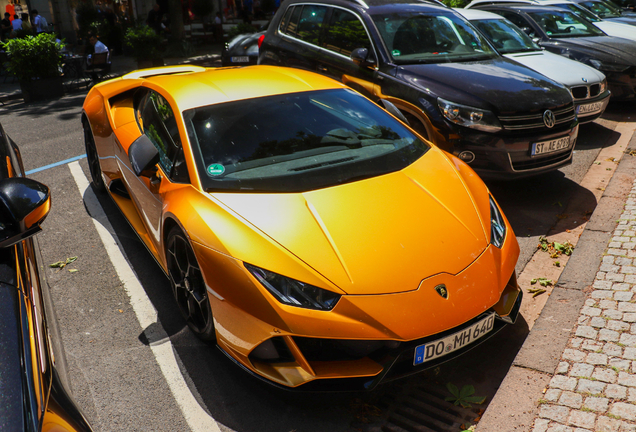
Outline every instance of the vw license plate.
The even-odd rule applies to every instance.
[[[484,336],[492,330],[494,325],[495,314],[493,313],[469,327],[464,329],[444,338],[421,345],[417,346],[415,350],[414,361],[414,366],[423,363],[451,353],[467,345]]]
[[[569,147],[570,141],[569,135],[561,138],[548,141],[540,142],[532,144],[532,156],[534,156],[553,152],[564,149]]]
[[[599,112],[602,108],[603,106],[603,102],[593,102],[595,103],[591,103],[579,106],[578,114],[580,115],[583,114],[587,114]]]
[[[233,56],[235,57],[231,57],[231,62],[234,63],[245,63],[249,62],[249,56]]]

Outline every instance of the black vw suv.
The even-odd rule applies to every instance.
[[[391,0],[289,0],[281,6],[271,23],[259,49],[259,64],[289,66],[317,72],[341,81],[375,101],[388,100],[398,107],[413,128],[426,138],[465,161],[484,177],[513,178],[547,172],[571,163],[578,127],[572,96],[564,86],[528,68],[503,57],[462,17],[451,9],[433,1]]]

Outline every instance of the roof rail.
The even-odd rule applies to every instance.
[[[206,68],[200,66],[192,65],[178,65],[174,66],[169,66],[138,70],[139,71],[134,71],[121,77],[124,79],[139,79],[148,78],[154,76],[167,75],[181,73],[187,73],[202,72],[206,70]]]

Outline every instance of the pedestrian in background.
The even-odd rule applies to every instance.
[[[22,13],[21,15],[22,25],[22,29],[30,33],[33,31],[32,25],[31,24],[29,20],[29,14],[27,13]]]
[[[13,31],[16,32],[19,30],[22,30],[22,20],[19,15],[15,14],[12,23]]]
[[[33,26],[35,30],[36,35],[37,34],[48,31],[48,24],[45,18],[39,14],[38,10],[36,9],[32,9],[31,14],[33,18]]]
[[[4,16],[4,20],[3,18],[0,22],[0,38],[3,42],[4,41],[8,38],[10,33],[12,30],[12,26],[10,18],[11,15],[9,13],[5,13]]]

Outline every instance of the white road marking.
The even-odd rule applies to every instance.
[[[193,432],[220,432],[218,425],[214,419],[202,408],[190,390],[184,379],[178,364],[175,352],[168,336],[157,318],[157,312],[121,251],[118,245],[119,241],[88,181],[78,162],[69,163],[69,168],[80,192],[98,233],[105,247],[107,253],[130,299],[130,303],[142,329],[146,329],[153,324],[153,334],[159,342],[153,343],[150,346],[171,391],[188,424]]]

